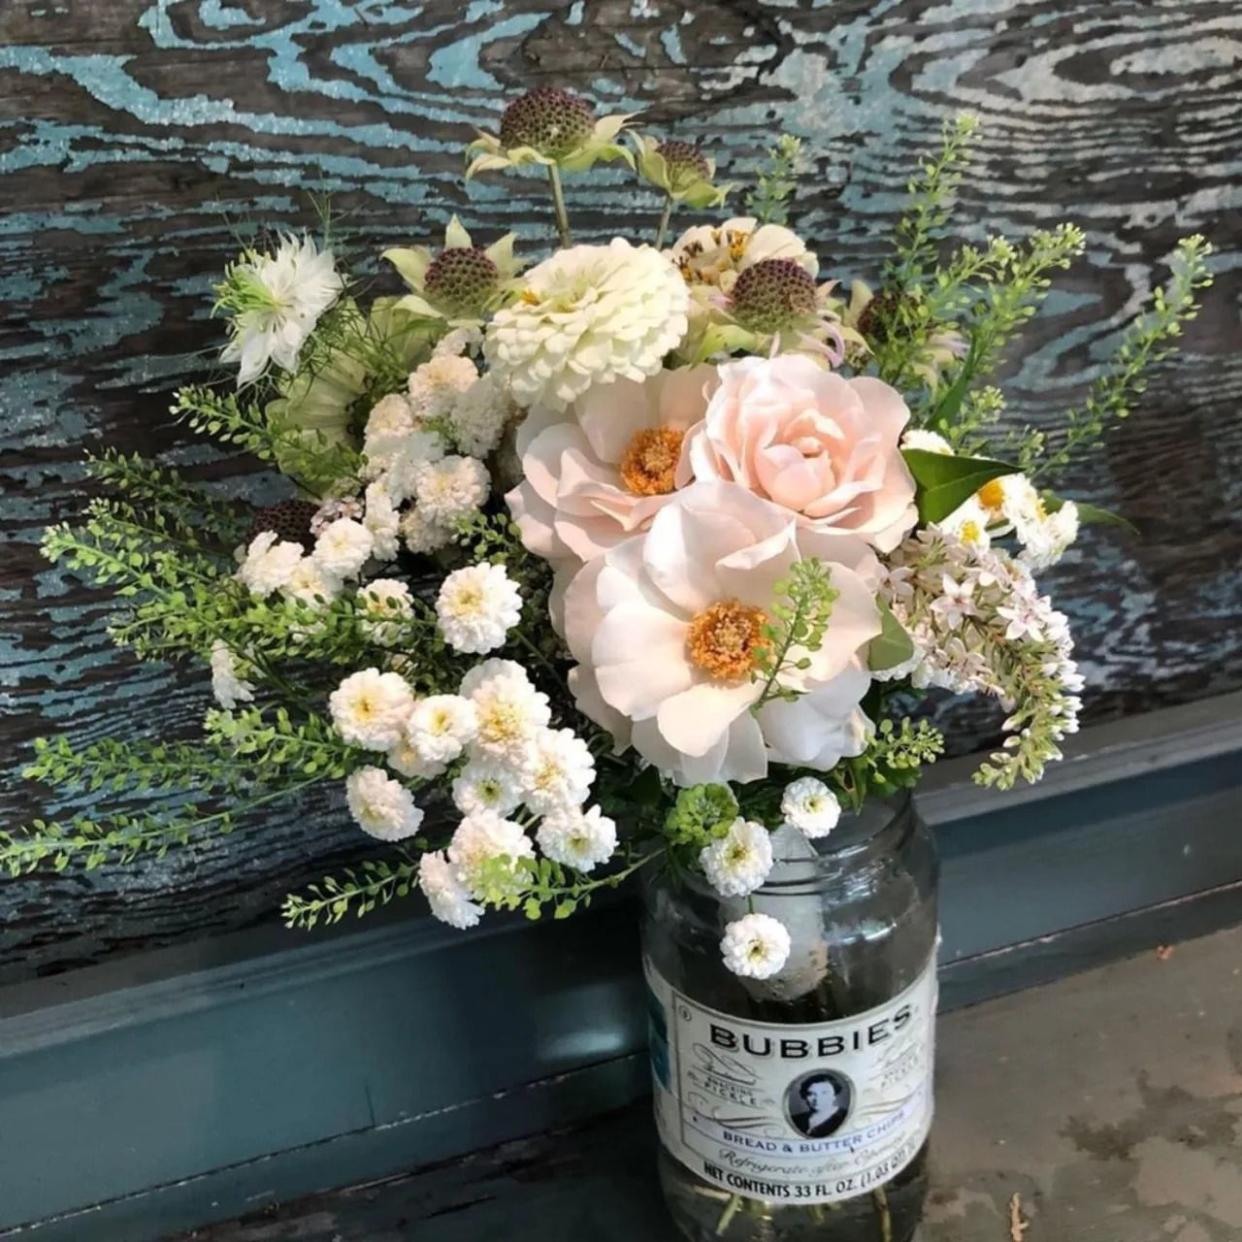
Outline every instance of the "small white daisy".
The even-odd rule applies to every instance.
[[[318,538],[312,556],[321,571],[330,578],[341,581],[356,576],[372,553],[374,541],[370,532],[362,523],[343,517],[329,524]]]
[[[254,687],[240,675],[239,663],[231,650],[223,640],[218,639],[213,642],[210,660],[213,693],[218,704],[227,711],[231,711],[240,703],[254,701]]]
[[[471,387],[478,378],[478,369],[468,357],[441,354],[434,356],[411,373],[408,379],[408,398],[416,418],[423,422],[448,418],[457,396]]]
[[[725,966],[736,975],[757,979],[767,979],[779,972],[785,965],[791,949],[791,939],[788,931],[780,921],[766,914],[752,913],[728,924],[720,945]]]
[[[478,729],[474,704],[468,699],[457,695],[441,694],[423,698],[416,703],[406,725],[406,734],[412,746],[426,761],[444,763],[457,758]]]
[[[452,796],[455,806],[466,816],[484,812],[492,812],[502,816],[508,815],[521,805],[523,796],[520,778],[514,766],[495,759],[477,756],[468,761],[452,784]]]
[[[346,781],[346,797],[352,815],[365,832],[381,840],[396,841],[415,835],[423,818],[423,811],[416,806],[409,790],[378,767],[363,767],[350,774]]]
[[[304,554],[300,544],[290,541],[280,541],[276,532],[264,531],[256,535],[247,548],[236,575],[254,595],[266,596],[286,585]]]
[[[445,456],[441,461],[421,465],[414,474],[414,493],[418,508],[428,519],[442,526],[451,526],[453,522],[474,512],[487,501],[490,489],[490,478],[484,464],[474,457]]]
[[[577,808],[544,818],[537,833],[537,842],[544,855],[553,861],[585,873],[608,861],[615,852],[617,845],[617,832],[615,822],[603,814],[597,805],[584,812]]]
[[[799,830],[807,837],[813,839],[826,836],[839,822],[841,811],[839,802],[835,795],[824,782],[813,777],[804,777],[787,784],[782,796],[781,811],[785,823]]]
[[[580,806],[588,797],[595,774],[594,759],[586,743],[569,728],[543,729],[536,734],[524,757],[521,769],[525,803],[531,811],[540,815],[554,815]]]
[[[770,834],[763,825],[737,817],[724,837],[714,841],[700,851],[699,861],[710,884],[722,896],[745,896],[761,886],[769,873],[774,862]]]
[[[452,531],[432,521],[418,508],[410,508],[402,515],[399,528],[401,536],[408,550],[416,554],[427,554],[438,550],[448,545],[452,538]]]
[[[322,607],[327,605],[339,594],[340,584],[326,575],[312,557],[302,556],[281,588],[283,594],[313,607]]]
[[[535,688],[522,672],[520,677],[501,671],[471,684],[468,691],[463,680],[462,692],[468,694],[476,709],[477,730],[473,745],[475,752],[516,766],[523,761],[529,744],[550,719],[550,706],[547,696]]]
[[[466,929],[478,925],[484,909],[472,900],[470,893],[461,880],[458,869],[450,863],[442,850],[423,854],[419,864],[418,884],[428,902],[434,917],[457,929]]]
[[[460,652],[485,653],[503,645],[509,629],[518,623],[521,613],[521,597],[517,585],[510,580],[503,566],[486,563],[455,570],[445,578],[435,603],[440,630],[449,646]]]
[[[373,667],[357,672],[344,679],[329,698],[330,713],[337,731],[346,742],[376,751],[389,751],[402,737],[405,724],[414,705],[413,695],[407,683],[396,673],[382,672]]]
[[[423,759],[404,735],[386,752],[385,760],[389,767],[404,777],[428,780],[442,775],[447,767],[444,763],[430,762]]]
[[[464,818],[455,831],[448,847],[448,858],[460,871],[463,883],[475,894],[482,882],[484,867],[494,859],[502,858],[514,863],[521,859],[534,857],[534,846],[521,825],[491,812],[481,812]]]

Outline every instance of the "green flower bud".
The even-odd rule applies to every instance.
[[[656,150],[665,162],[670,191],[675,193],[689,189],[698,181],[711,181],[714,169],[697,145],[677,140],[660,141]]]
[[[499,135],[502,146],[507,149],[529,147],[549,159],[560,159],[584,144],[592,137],[595,124],[594,110],[586,101],[564,90],[554,87],[539,87],[526,93],[508,105],[502,116]]]
[[[734,319],[744,328],[763,335],[771,335],[794,327],[815,313],[817,301],[814,278],[793,260],[773,259],[759,262],[741,272],[731,292],[731,309]]]

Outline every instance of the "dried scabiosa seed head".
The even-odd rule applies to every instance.
[[[752,331],[764,334],[773,334],[793,327],[814,313],[816,306],[816,287],[813,277],[795,261],[786,259],[763,260],[743,270],[738,276],[731,293],[731,311],[738,323]]]
[[[559,159],[585,143],[592,135],[596,119],[593,108],[583,99],[557,87],[544,86],[533,89],[509,104],[503,113],[500,128],[500,141],[505,148],[530,147],[549,159]]]
[[[481,247],[452,247],[443,251],[427,268],[424,286],[426,294],[438,307],[452,315],[468,315],[482,312],[499,286],[500,272],[495,263]]]

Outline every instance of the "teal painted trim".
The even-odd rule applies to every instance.
[[[461,936],[423,919],[396,921],[324,940],[294,940],[274,929],[0,992],[0,1236],[143,1241],[290,1197],[427,1163],[624,1104],[643,1091],[641,1008],[633,909],[622,901],[597,908],[571,926],[500,922],[483,934]],[[944,855],[945,1003],[965,1003],[1145,943],[1242,917],[1242,848],[1235,821],[1242,788],[1242,699],[1229,696],[1085,732],[1065,765],[1038,790],[1008,799],[965,784],[966,763],[947,764],[923,800]]]

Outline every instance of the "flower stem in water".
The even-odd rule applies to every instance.
[[[715,1232],[717,1236],[723,1236],[730,1225],[734,1217],[742,1206],[743,1200],[741,1195],[733,1194],[730,1198],[718,1221]]]
[[[880,1237],[880,1242],[893,1242],[892,1220],[886,1189],[882,1186],[872,1192],[879,1223]]]

